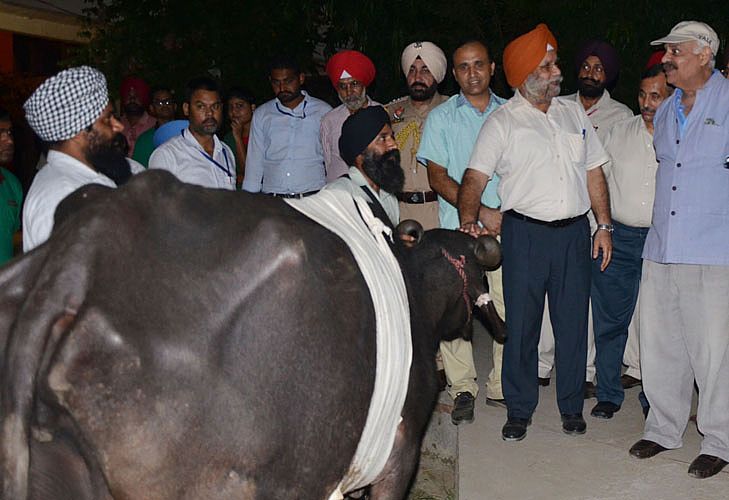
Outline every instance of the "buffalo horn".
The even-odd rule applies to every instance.
[[[501,262],[501,248],[499,243],[492,235],[478,236],[474,251],[477,262],[488,270],[493,270],[497,269]]]

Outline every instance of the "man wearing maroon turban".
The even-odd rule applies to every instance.
[[[150,103],[151,98],[150,93],[150,88],[146,82],[138,77],[131,76],[126,78],[122,81],[120,89],[121,107],[123,113],[120,121],[124,127],[123,135],[125,136],[129,147],[129,157],[133,154],[136,141],[139,136],[146,131],[155,126],[156,122],[155,118],[149,115],[146,111]]]
[[[632,111],[625,105],[613,99],[607,89],[613,87],[619,72],[619,57],[614,47],[605,41],[591,39],[579,48],[575,61],[578,78],[578,92],[566,97],[582,104],[601,142],[605,141],[609,129],[616,123],[633,117]],[[549,379],[554,359],[554,336],[546,314],[543,322],[539,347],[539,376],[541,380]],[[593,398],[596,394],[596,388],[594,384],[596,370],[595,365],[596,350],[591,318],[588,323],[588,354],[586,370],[586,381],[585,398]],[[589,218],[593,233],[595,228],[594,218],[590,213]]]
[[[498,190],[503,216],[501,229],[503,286],[509,339],[504,346],[502,384],[507,410],[507,421],[502,430],[503,440],[516,441],[524,438],[538,401],[537,352],[540,324],[547,295],[557,346],[555,356],[558,407],[562,416],[562,431],[568,434],[583,434],[587,426],[582,415],[587,343],[588,304],[590,289],[591,261],[601,255],[601,270],[609,264],[612,251],[610,205],[602,167],[609,159],[581,105],[572,100],[558,97],[562,78],[557,62],[557,42],[545,24],[540,24],[535,29],[511,42],[505,49],[503,60],[507,81],[515,90],[515,95],[492,113],[481,129],[459,191],[458,202],[461,230],[477,235],[484,232],[478,222],[481,194],[495,173],[501,178]],[[591,207],[598,222],[590,255],[590,229],[586,214]]]
[[[345,50],[339,52],[330,58],[326,66],[326,71],[342,103],[324,116],[321,123],[320,132],[321,140],[324,156],[327,184],[348,172],[349,167],[340,155],[338,143],[343,123],[349,116],[357,111],[370,105],[381,105],[368,97],[366,93],[367,87],[373,82],[376,72],[374,65],[367,56],[357,50]]]

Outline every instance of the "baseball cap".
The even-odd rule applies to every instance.
[[[668,43],[681,43],[691,41],[702,41],[708,44],[713,54],[716,55],[719,48],[719,39],[716,33],[710,26],[705,23],[697,21],[682,21],[674,26],[671,30],[669,34],[662,38],[652,41],[650,45],[658,45]]]

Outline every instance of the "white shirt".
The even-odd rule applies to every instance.
[[[231,149],[214,135],[214,148],[212,158],[207,154],[187,127],[178,135],[156,148],[150,157],[149,164],[150,169],[156,168],[166,170],[172,173],[183,182],[203,186],[203,187],[235,190],[236,173],[235,158]]]
[[[609,160],[582,106],[571,100],[562,98],[554,98],[546,114],[536,108],[517,91],[514,96],[490,115],[480,130],[468,167],[482,172],[491,178],[496,173],[501,177],[498,193],[502,202],[501,210],[505,212],[511,209],[533,218],[545,221],[552,221],[574,217],[586,213],[591,206],[587,186],[587,171],[598,167]]]
[[[633,112],[625,105],[611,98],[609,93],[606,89],[603,94],[590,108],[585,111],[601,141],[603,142],[611,126],[617,122],[634,116]],[[576,93],[563,97],[579,103],[584,108]]]
[[[358,197],[369,203],[372,201],[362,189],[362,186],[369,191],[380,203],[382,207],[394,226],[399,223],[399,206],[397,198],[392,194],[380,189],[378,194],[373,190],[361,172],[355,167],[350,167],[348,171],[349,178],[341,177],[324,187],[324,189],[335,189],[347,191],[354,197]]]
[[[620,223],[635,227],[649,227],[652,219],[652,212],[655,194],[655,181],[658,164],[653,143],[653,137],[648,130],[641,114],[617,123],[607,133],[604,144],[611,160],[604,168],[610,195],[612,217]]]
[[[47,157],[47,164],[36,174],[23,207],[22,223],[23,229],[23,250],[26,252],[45,242],[48,238],[53,227],[55,210],[60,202],[70,194],[82,186],[90,184],[98,184],[110,187],[116,187],[115,183],[109,178],[67,154],[54,150],[49,150]]]

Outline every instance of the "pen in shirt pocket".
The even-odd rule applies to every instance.
[[[583,128],[582,131],[582,135],[584,141],[585,139],[586,133],[586,129]]]

